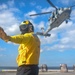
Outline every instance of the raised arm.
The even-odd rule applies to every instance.
[[[5,41],[7,41],[5,42],[9,41],[10,37],[11,36],[9,36],[5,33],[3,28],[1,26],[0,28],[0,38]]]

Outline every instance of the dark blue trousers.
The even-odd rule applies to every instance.
[[[21,65],[23,66],[19,66],[17,69],[17,71],[16,75],[38,75],[39,70],[38,65]]]

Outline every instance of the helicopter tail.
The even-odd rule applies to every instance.
[[[38,32],[35,34],[43,36],[47,36],[50,37],[52,35],[50,34],[45,34],[41,32]]]

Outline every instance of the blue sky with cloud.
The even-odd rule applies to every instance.
[[[48,26],[47,23],[48,25],[48,18],[49,18],[51,14],[44,15],[31,17],[28,15],[33,14],[34,14],[47,11],[52,11],[55,9],[45,0],[0,0],[0,26],[3,27],[3,28],[7,34],[11,36],[12,35],[20,34],[19,27],[20,23],[25,20],[30,20],[33,24],[35,28],[35,34],[37,31],[41,31],[41,27],[44,27],[45,29],[45,31]],[[63,63],[65,63],[69,66],[73,66],[71,65],[75,64],[75,40],[74,42],[75,38],[75,9],[74,7],[71,13],[71,21],[67,22],[69,23],[67,24],[64,22],[62,23],[60,27],[56,28],[49,32],[51,35],[51,36],[46,38],[41,36],[39,36],[39,37],[41,41],[41,51],[40,51],[41,53],[40,58],[39,65],[43,64],[47,64],[49,66],[58,66]],[[7,43],[0,39],[0,66],[17,66],[16,62],[16,58],[18,53],[18,47],[19,45],[9,42]],[[51,0],[54,4],[55,5],[57,6],[55,7],[63,7],[70,6],[74,4],[75,0]]]

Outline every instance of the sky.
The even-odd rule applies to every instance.
[[[52,14],[47,14],[43,15],[30,17],[30,16],[28,15],[33,14],[44,12],[52,11],[56,10],[46,1],[48,0],[0,0],[0,26],[4,29],[7,34],[8,35],[12,36],[13,35],[20,34],[19,26],[22,21],[26,20],[30,20],[33,24],[35,28],[35,33],[37,32],[41,32],[41,27],[44,27],[45,31],[48,27],[48,20],[51,15]],[[64,22],[57,28],[55,28],[49,32],[51,35],[50,37],[38,36],[40,38],[41,44],[40,56],[39,65],[46,64],[49,66],[60,66],[60,64],[67,64],[69,66],[73,66],[75,63],[75,13],[74,15],[75,11],[75,8],[73,8],[71,13],[70,16],[71,21],[70,19],[67,24]],[[18,46],[20,45],[10,42],[6,43],[6,42],[0,39],[0,66],[17,66],[16,62],[16,58],[18,54]],[[63,7],[68,7],[72,5],[74,5],[75,0],[51,0],[54,5],[58,8]]]

